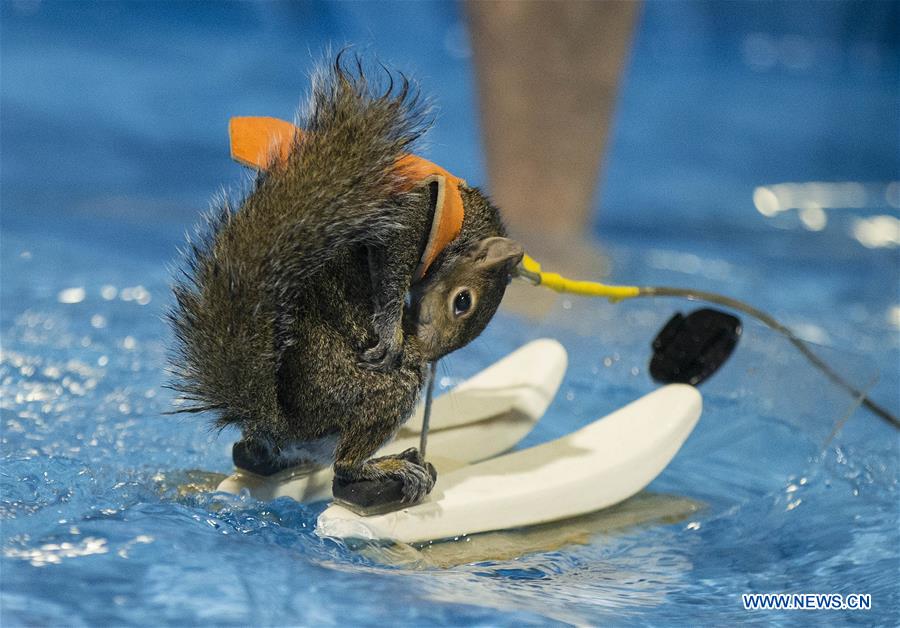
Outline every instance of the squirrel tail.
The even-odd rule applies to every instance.
[[[408,79],[400,73],[397,80],[386,68],[387,85],[373,84],[367,79],[358,56],[352,69],[347,68],[340,53],[331,67],[315,74],[307,116],[297,124],[304,131],[295,137],[285,162],[274,166],[259,176],[256,190],[245,202],[240,219],[268,228],[266,243],[273,276],[285,297],[291,291],[291,283],[313,274],[339,250],[346,250],[347,245],[380,244],[386,235],[409,227],[403,215],[403,200],[413,187],[403,178],[410,175],[396,163],[426,130],[429,121],[428,108]]]
[[[235,209],[224,199],[219,209],[204,216],[206,223],[189,242],[173,286],[175,303],[167,315],[174,333],[175,343],[169,359],[172,380],[169,387],[180,393],[176,412],[196,412],[213,411],[218,414],[217,425],[222,428],[231,423],[247,424],[253,416],[281,417],[268,380],[273,377],[268,372],[272,342],[266,338],[267,318],[261,310],[253,311],[254,294],[249,288],[251,280],[247,270],[229,255],[220,256],[222,234],[227,233],[235,215]]]
[[[391,230],[406,228],[402,217],[403,196],[410,193],[395,165],[428,126],[428,109],[404,75],[396,79],[385,69],[385,84],[369,82],[357,57],[351,69],[340,54],[332,65],[315,75],[308,111],[286,160],[261,174],[237,211],[226,201],[208,221],[208,228],[191,242],[174,288],[175,304],[168,316],[177,342],[170,360],[174,388],[184,399],[179,412],[217,411],[219,427],[236,422],[251,438],[256,424],[268,435],[279,431],[273,422],[286,422],[278,400],[277,373],[282,349],[290,340],[290,313],[281,312],[300,294],[302,287],[336,255],[352,246],[378,243]]]

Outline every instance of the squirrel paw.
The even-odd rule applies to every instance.
[[[424,462],[418,449],[414,447],[411,447],[398,454],[386,457],[387,458],[392,458],[406,460],[420,466],[424,466]]]
[[[399,454],[375,459],[370,462],[383,476],[394,479],[399,479],[402,483],[403,502],[414,503],[419,501],[432,491],[436,480],[437,472],[433,465],[424,461],[416,448],[410,448]]]
[[[392,337],[382,337],[376,345],[364,351],[361,355],[360,366],[373,370],[385,372],[396,366],[403,349],[403,339],[402,330],[398,327]]]
[[[403,501],[409,503],[415,503],[419,501],[429,494],[434,486],[436,478],[436,471],[431,463],[427,463],[423,466],[418,465],[404,461],[406,464],[402,470],[395,476],[399,478],[403,484],[402,492],[403,496]]]

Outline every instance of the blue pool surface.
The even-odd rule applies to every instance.
[[[485,182],[469,46],[462,9],[454,3],[80,3],[21,1],[0,4],[0,151],[0,281],[0,426],[0,625],[475,625],[771,623],[895,625],[900,621],[899,433],[863,410],[806,364],[782,339],[750,322],[733,359],[704,386],[705,415],[682,451],[649,489],[663,500],[692,500],[699,509],[688,515],[596,532],[574,543],[447,566],[412,548],[413,561],[317,537],[312,530],[324,504],[302,505],[283,499],[267,503],[209,492],[179,494],[188,470],[227,473],[236,432],[217,433],[198,417],[172,416],[166,373],[170,269],[185,235],[218,189],[240,187],[247,175],[228,159],[226,124],[232,114],[292,116],[307,85],[307,74],[324,48],[354,42],[417,77],[441,108],[424,154],[472,182]],[[809,340],[848,378],[896,413],[900,406],[900,3],[650,3],[643,6],[605,161],[594,229],[615,281],[690,286],[729,294],[768,310]],[[569,349],[571,367],[556,401],[524,446],[561,436],[654,388],[646,369],[650,339],[673,312],[693,307],[677,300],[610,304],[563,298],[540,323],[507,312],[475,343],[446,361],[440,386],[449,386],[534,337],[553,336]],[[869,593],[870,611],[744,612],[740,595],[753,592]]]

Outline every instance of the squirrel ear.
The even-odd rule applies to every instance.
[[[524,247],[516,241],[505,237],[489,237],[475,243],[472,248],[472,254],[475,258],[478,265],[483,267],[490,268],[502,265],[511,267],[520,262],[524,254]]]

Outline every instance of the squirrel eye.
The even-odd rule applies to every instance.
[[[460,316],[468,312],[472,305],[472,295],[468,289],[461,289],[455,296],[453,302],[453,310],[454,316]]]

